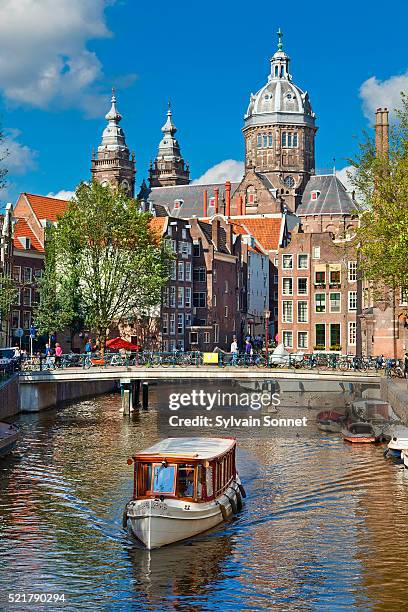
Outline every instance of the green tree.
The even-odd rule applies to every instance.
[[[48,262],[45,277],[47,283],[51,282],[55,292],[45,299],[49,304],[45,311],[58,320],[58,316],[51,304],[63,305],[62,311],[73,321],[74,316],[82,315],[86,327],[94,332],[103,350],[107,335],[112,327],[132,315],[146,313],[160,302],[161,290],[168,277],[168,250],[151,229],[151,214],[141,211],[136,200],[130,199],[122,192],[95,182],[89,184],[83,183],[77,188],[75,196],[47,239]]]
[[[402,93],[402,109],[397,112],[397,121],[390,131],[389,152],[377,154],[374,141],[367,137],[361,146],[357,159],[352,162],[357,172],[351,177],[357,191],[361,195],[365,209],[360,216],[360,226],[357,231],[356,238],[360,260],[360,266],[366,278],[376,287],[388,286],[393,292],[399,287],[408,288],[408,97]]]
[[[7,320],[10,310],[11,306],[17,301],[18,291],[16,284],[13,279],[6,275],[2,273],[0,275],[0,320]]]

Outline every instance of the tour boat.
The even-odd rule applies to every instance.
[[[158,548],[196,535],[216,526],[241,510],[245,492],[237,472],[235,459],[236,443],[235,438],[168,438],[137,454],[127,461],[134,464],[134,485],[133,498],[127,503],[124,513],[124,527],[130,526],[131,532],[149,549]]]
[[[316,418],[317,425],[318,429],[325,432],[329,432],[336,433],[340,432],[344,424],[345,417],[343,414],[333,410],[319,412]]]
[[[384,452],[384,456],[397,460],[401,460],[402,458],[401,452],[405,449],[408,449],[408,428],[402,425],[398,425],[393,427],[391,431],[391,438],[387,446],[387,448]]]
[[[383,434],[370,423],[366,422],[355,422],[349,424],[344,428],[341,431],[344,440],[351,443],[375,443],[380,441]]]
[[[351,414],[354,419],[357,420],[380,422],[388,422],[395,419],[396,416],[389,402],[376,399],[361,399],[351,403]]]
[[[0,422],[0,457],[3,457],[9,454],[15,447],[17,443],[20,436],[20,432],[19,428],[15,425],[3,422]]]

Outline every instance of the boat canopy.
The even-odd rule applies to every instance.
[[[178,457],[196,460],[211,460],[225,453],[235,446],[236,442],[235,438],[215,438],[194,437],[190,438],[170,438],[163,440],[152,446],[138,453],[134,457],[135,460],[146,460],[147,457],[160,458]]]

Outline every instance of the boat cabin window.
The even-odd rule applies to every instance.
[[[176,470],[176,465],[153,464],[153,482],[152,491],[153,493],[168,494],[175,494]]]
[[[194,486],[195,466],[190,464],[180,464],[178,467],[178,496],[183,497],[194,497]]]

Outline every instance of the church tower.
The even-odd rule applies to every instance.
[[[171,108],[169,102],[166,122],[162,128],[163,138],[159,144],[157,158],[150,164],[149,175],[150,188],[157,187],[189,184],[190,180],[189,171],[189,167],[181,156],[180,145],[174,136],[178,129],[173,125]]]
[[[119,124],[122,118],[116,107],[116,102],[115,91],[112,89],[111,108],[105,117],[108,123],[103,132],[102,141],[98,148],[97,153],[93,152],[91,172],[93,179],[98,181],[103,184],[109,184],[115,187],[120,188],[128,193],[129,197],[134,197],[135,175],[135,162],[133,152],[131,156],[125,140],[125,136],[123,131]]]
[[[315,116],[310,103],[308,94],[294,84],[289,69],[290,58],[283,49],[282,33],[279,29],[277,50],[270,60],[271,68],[267,83],[255,94],[251,94],[249,106],[245,115],[243,132],[245,140],[245,173],[252,172],[262,175],[268,181],[276,197],[280,199],[289,210],[295,211],[306,184],[315,170],[315,134],[317,130],[315,123]]]

